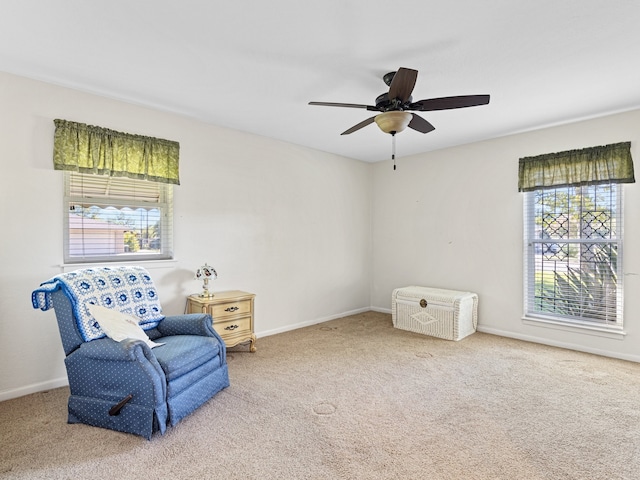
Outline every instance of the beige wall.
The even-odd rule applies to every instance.
[[[623,338],[528,324],[522,321],[523,305],[522,277],[523,273],[523,198],[517,191],[518,161],[519,157],[626,141],[632,141],[632,154],[636,161],[636,176],[640,182],[640,110],[443,150],[398,160],[398,169],[394,172],[390,162],[375,163],[373,177],[373,258],[372,307],[382,310],[390,309],[392,291],[395,287],[415,284],[473,291],[479,293],[479,327],[482,331],[633,360],[640,361],[640,201],[640,184],[624,185],[624,203],[625,239],[624,243],[625,329],[627,335]]]
[[[214,290],[242,289],[256,293],[256,331],[259,336],[307,325],[369,307],[371,170],[368,164],[256,136],[209,125],[174,114],[165,113],[6,74],[0,74],[0,166],[0,218],[2,225],[0,244],[0,400],[67,383],[64,359],[53,311],[43,312],[31,308],[30,292],[42,282],[62,271],[62,173],[52,169],[53,118],[61,118],[129,132],[177,140],[181,146],[181,184],[174,189],[175,262],[147,265],[156,282],[166,314],[183,313],[186,295],[200,291],[201,283],[193,279],[195,269],[205,261],[216,268],[220,278],[213,283]]]

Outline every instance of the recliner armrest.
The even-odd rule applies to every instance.
[[[142,340],[128,339],[119,342],[107,337],[83,343],[74,353],[79,352],[83,356],[88,358],[111,361],[134,361],[152,356],[150,348]]]
[[[220,336],[213,327],[213,322],[210,314],[200,313],[194,313],[192,314],[186,314],[170,316],[165,317],[156,327],[162,336],[185,335],[196,335],[200,336],[213,337],[219,341],[221,355],[220,353],[221,362],[226,362],[226,345]]]
[[[110,338],[103,338],[84,343],[77,349],[68,356],[66,361],[72,361],[72,356],[74,359],[81,358],[88,360],[131,362],[140,366],[140,368],[148,368],[164,379],[164,373],[161,367],[151,349],[145,342],[135,339],[128,339],[118,342]]]
[[[164,336],[181,335],[195,335],[213,337],[219,337],[213,328],[211,315],[203,313],[195,313],[193,314],[188,314],[169,316],[165,317],[157,326],[158,331]]]
[[[70,381],[72,395],[83,397],[100,398],[109,402],[117,401],[130,394],[134,396],[130,403],[150,407],[161,405],[166,401],[167,383],[166,376],[155,355],[146,343],[140,340],[128,339],[118,342],[110,338],[106,337],[84,343],[66,357],[65,362]],[[83,380],[71,382],[72,378],[83,378]]]

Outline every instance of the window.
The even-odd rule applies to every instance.
[[[89,263],[111,261],[129,261],[169,259],[173,257],[173,210],[173,185],[129,178],[86,174],[64,171],[65,188],[64,243],[64,263]]]
[[[622,334],[623,318],[622,232],[622,184],[635,182],[630,141],[613,144],[520,158],[519,167],[518,190],[524,192],[524,288],[525,319],[533,319],[609,332],[615,335]]]
[[[569,324],[597,326],[615,329],[622,329],[622,185],[614,183],[604,183],[598,185],[558,187],[532,190],[525,193],[524,209],[525,247],[525,316],[551,319]]]

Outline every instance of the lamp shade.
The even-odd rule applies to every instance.
[[[403,131],[409,124],[413,117],[411,113],[400,111],[390,111],[379,114],[375,118],[375,122],[382,131],[386,133],[397,133]]]
[[[217,278],[217,271],[206,263],[200,267],[196,270],[195,279],[210,279],[212,280]]]

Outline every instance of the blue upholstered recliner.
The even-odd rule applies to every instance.
[[[41,285],[32,295],[33,307],[45,310],[54,308],[66,357],[65,361],[71,393],[68,404],[68,422],[86,424],[136,434],[150,439],[154,432],[165,433],[168,424],[173,426],[200,406],[229,384],[225,344],[213,328],[211,316],[204,314],[190,314],[164,317],[154,285],[147,271],[140,267],[115,267],[86,269],[59,275]],[[150,348],[145,341],[128,338],[118,342],[106,336],[87,308],[91,304],[112,308],[123,314],[135,316],[139,324],[151,340],[162,345]]]

